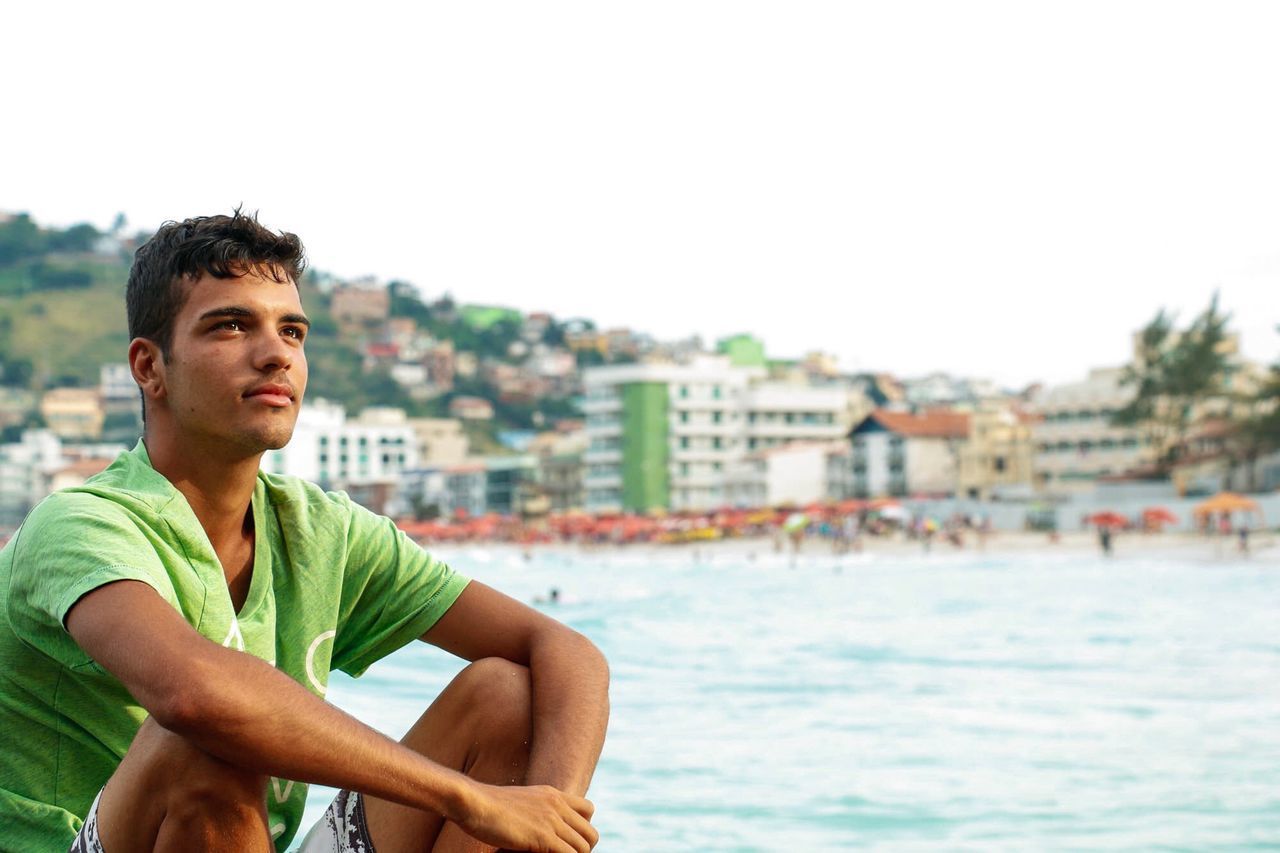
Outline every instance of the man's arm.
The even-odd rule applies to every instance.
[[[480,840],[503,847],[544,850],[587,850],[597,835],[587,821],[592,809],[587,801],[544,786],[508,788],[484,785],[439,765],[384,736],[317,697],[279,671],[255,657],[219,646],[201,636],[148,585],[134,581],[118,581],[98,588],[83,596],[66,615],[66,627],[83,650],[120,681],[161,726],[186,738],[201,749],[239,767],[264,774],[362,791],[378,797],[443,815]]]
[[[486,657],[498,657],[530,667],[534,710],[532,751],[526,780],[528,784],[544,784],[581,797],[586,791],[603,745],[609,712],[608,667],[603,655],[588,639],[557,621],[481,583],[473,580],[450,608],[421,639],[471,661]]]

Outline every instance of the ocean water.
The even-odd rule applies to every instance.
[[[757,850],[1244,849],[1280,846],[1280,563],[1275,550],[1246,559],[1175,553],[1103,559],[1090,553],[853,555],[803,554],[795,566],[765,544],[759,552],[665,549],[534,552],[528,560],[514,549],[459,549],[442,554],[461,570],[528,602],[557,586],[563,601],[541,608],[594,639],[612,663],[612,710],[608,739],[591,792],[603,851]],[[456,658],[416,643],[354,680],[336,673],[329,699],[395,737],[401,735],[460,666]],[[319,815],[329,796],[317,788],[309,800],[308,823]]]

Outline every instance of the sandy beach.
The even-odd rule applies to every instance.
[[[504,543],[444,543],[426,546],[429,550],[455,552],[482,550],[491,554],[539,554],[560,553],[577,556],[627,554],[638,556],[647,553],[670,555],[683,553],[700,559],[735,560],[791,552],[789,543],[783,545],[769,535],[677,544],[544,543],[527,545]],[[1280,534],[1269,530],[1251,534],[1248,554],[1241,554],[1237,537],[1209,537],[1196,533],[1159,533],[1123,532],[1113,535],[1112,558],[1121,559],[1133,557],[1215,561],[1246,559],[1280,567]],[[986,554],[1099,554],[1100,548],[1096,532],[1085,531],[1060,534],[1056,541],[1043,532],[995,532],[981,539],[975,534],[967,532],[960,548],[936,537],[926,552],[934,556]],[[880,537],[862,537],[860,554],[864,557],[878,555],[895,558],[926,554],[924,543],[898,534]],[[798,558],[830,559],[839,556],[830,540],[811,537],[803,540]]]

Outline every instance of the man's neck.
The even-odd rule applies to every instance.
[[[262,454],[239,457],[188,445],[180,447],[149,432],[143,439],[153,468],[168,479],[185,497],[215,548],[219,550],[228,543],[244,538],[250,528],[249,511]]]

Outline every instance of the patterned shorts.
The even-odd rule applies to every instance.
[[[100,842],[96,825],[98,806],[101,795],[100,790],[93,802],[88,814],[82,826],[70,848],[69,853],[104,853]]]
[[[320,820],[311,828],[298,849],[299,853],[376,853],[369,835],[362,798],[359,794],[343,790],[339,793]],[[98,804],[102,792],[98,793],[84,822],[68,853],[104,853],[96,827]]]
[[[371,840],[366,821],[363,799],[359,793],[344,790],[339,793],[321,818],[306,835],[299,849],[299,853],[376,853]]]

